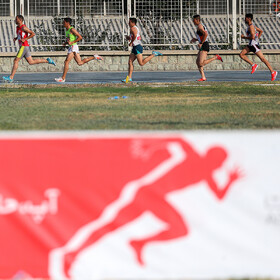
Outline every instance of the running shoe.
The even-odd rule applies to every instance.
[[[259,65],[255,64],[252,66],[252,69],[251,74],[255,74],[253,73],[257,70],[258,66]]]
[[[97,54],[94,55],[94,56],[96,60],[103,60],[103,58]]]
[[[11,76],[3,76],[3,80],[8,82],[12,83],[14,80],[9,77]]]
[[[208,80],[206,79],[204,79],[202,78],[196,81],[201,82]]]
[[[276,78],[278,74],[277,70],[276,72],[275,70],[271,75],[271,81],[274,81]]]
[[[65,81],[65,79],[62,79],[61,77],[59,78],[55,78],[55,81],[59,83],[64,83]]]
[[[47,58],[48,63],[53,65],[56,66],[56,64],[51,58]]]
[[[153,51],[152,54],[156,56],[162,56],[163,54],[157,51]]]
[[[126,79],[122,80],[123,83],[127,83],[132,82],[132,79],[127,76]]]
[[[223,60],[220,55],[216,55],[216,59],[221,61],[222,63],[223,61]]]

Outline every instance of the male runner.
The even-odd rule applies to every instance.
[[[253,14],[249,13],[245,15],[245,21],[248,26],[247,31],[246,29],[247,36],[241,34],[241,38],[249,40],[249,44],[244,48],[240,54],[241,59],[242,59],[248,63],[252,66],[252,69],[251,74],[252,74],[257,70],[258,66],[258,65],[253,63],[246,55],[247,53],[252,52],[256,54],[261,60],[261,61],[265,63],[271,73],[271,81],[275,80],[278,73],[272,69],[271,65],[270,64],[261,52],[259,44],[259,39],[263,32],[260,28],[256,27],[252,22],[253,18]]]
[[[28,41],[30,39],[35,36],[35,33],[31,30],[27,28],[25,24],[23,24],[24,18],[22,15],[17,15],[15,20],[17,27],[16,29],[17,37],[14,38],[14,43],[17,39],[18,40],[20,48],[14,61],[12,72],[10,76],[3,76],[4,81],[13,82],[14,76],[18,68],[18,64],[20,60],[24,57],[25,57],[26,61],[31,65],[43,63],[47,63],[52,64],[56,66],[55,62],[50,58],[44,59],[39,59],[33,60],[33,59],[30,52],[30,47]],[[30,34],[29,36],[27,35]]]
[[[193,43],[197,41],[199,42],[198,46],[199,50],[197,58],[196,63],[201,74],[201,79],[197,80],[200,81],[206,81],[206,79],[203,68],[206,65],[215,60],[219,60],[223,62],[222,58],[218,55],[216,55],[210,59],[206,60],[207,56],[207,54],[209,51],[208,32],[205,26],[201,23],[200,19],[200,15],[197,15],[193,16],[193,22],[195,26],[197,26],[196,38],[191,39],[191,43]]]
[[[98,60],[102,60],[104,59],[100,56],[96,54],[93,56],[82,60],[79,53],[79,48],[77,44],[81,39],[82,41],[82,37],[76,29],[72,26],[71,27],[72,19],[70,18],[65,18],[63,22],[63,26],[65,27],[66,31],[66,35],[67,41],[62,45],[64,46],[69,45],[68,52],[64,65],[64,69],[62,77],[54,79],[58,82],[61,83],[65,82],[66,76],[69,69],[69,65],[70,61],[74,58],[78,65],[81,66],[86,63],[94,59]]]
[[[129,47],[132,47],[132,51],[129,57],[128,68],[128,75],[126,79],[125,79],[121,81],[125,83],[132,82],[132,75],[134,67],[133,66],[133,62],[134,62],[136,58],[140,66],[143,66],[153,58],[153,57],[158,56],[162,56],[162,53],[161,53],[157,51],[153,51],[151,55],[144,59],[143,58],[143,48],[141,44],[141,38],[139,29],[136,25],[137,23],[137,19],[135,18],[130,18],[129,21],[130,32],[130,36],[127,36],[126,39],[131,42],[129,42]]]

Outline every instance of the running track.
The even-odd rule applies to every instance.
[[[188,71],[186,72],[135,72],[133,76],[133,81],[140,83],[178,83],[195,81],[200,78],[198,71]],[[207,81],[212,82],[266,82],[271,80],[271,76],[269,71],[258,71],[252,76],[249,71],[206,71]],[[126,72],[77,72],[73,73],[69,72],[67,76],[67,80],[65,84],[101,84],[108,83],[112,84],[121,83],[119,82],[127,76]],[[54,78],[60,77],[62,73],[55,73],[17,73],[14,79],[14,83],[21,85],[22,84],[29,84],[33,85],[40,84],[55,84]],[[4,85],[2,78],[3,75],[7,75],[7,73],[0,73],[0,86]],[[276,81],[280,81],[280,72],[276,80]]]

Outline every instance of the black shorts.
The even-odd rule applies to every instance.
[[[209,51],[209,42],[205,41],[207,42],[204,42],[199,50],[202,51],[210,52]]]
[[[249,48],[250,52],[256,53],[261,50],[260,47],[260,45],[258,44],[254,44],[246,46]]]

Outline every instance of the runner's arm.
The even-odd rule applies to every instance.
[[[229,173],[229,178],[228,182],[224,188],[219,188],[212,176],[206,179],[207,183],[210,188],[214,193],[218,199],[222,200],[228,191],[233,182],[235,181],[243,175],[241,173],[237,168]]]
[[[260,38],[263,32],[263,30],[257,27],[255,27],[258,33],[258,38]]]
[[[28,40],[34,37],[35,35],[35,34],[32,30],[28,29],[25,25],[22,29],[23,31],[31,35],[28,36],[28,37],[21,39],[22,44],[23,43]]]
[[[73,28],[69,31],[78,38],[75,38],[77,39],[72,42],[69,42],[69,45],[71,45],[80,41],[81,39],[82,41],[82,36],[80,34],[76,29]]]
[[[191,43],[193,43],[197,41],[199,40],[196,38],[192,38]]]
[[[225,188],[221,189],[218,186],[212,177],[208,178],[207,181],[208,185],[213,192],[219,200],[222,200],[226,194],[231,184],[229,183],[227,184]]]

